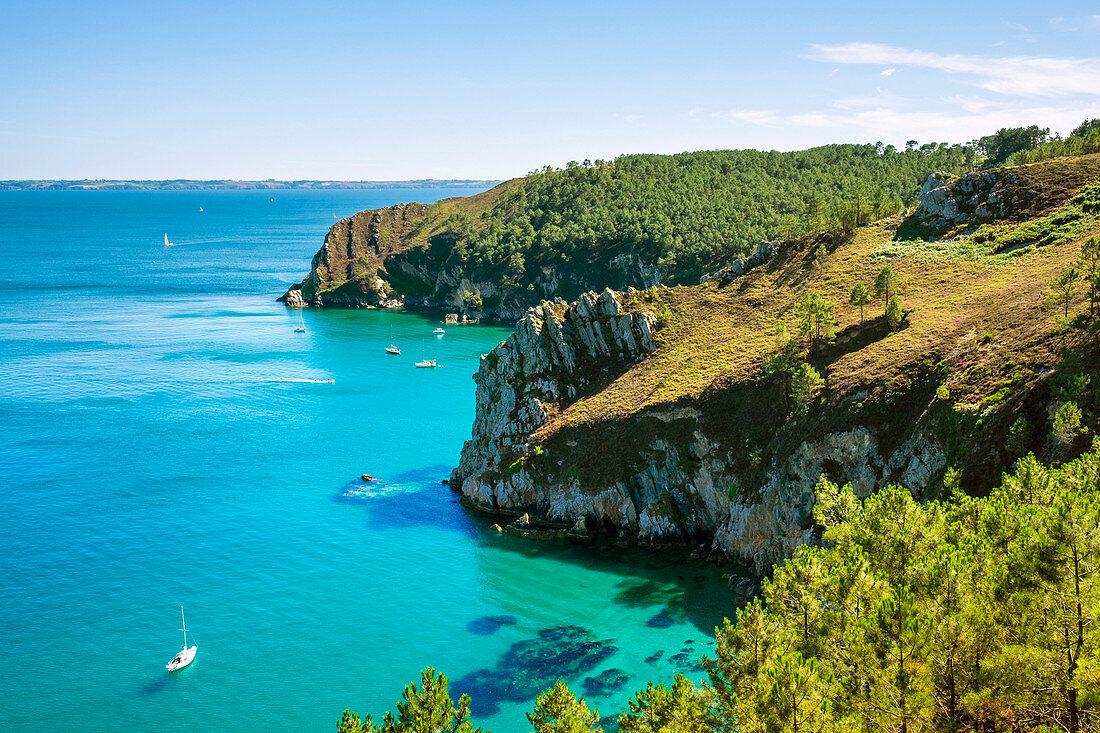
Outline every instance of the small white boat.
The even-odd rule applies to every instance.
[[[415,368],[434,368],[439,367],[435,360],[424,360],[426,361],[415,362]]]
[[[438,335],[443,335],[445,334],[445,330],[441,327],[437,327],[433,332],[433,334]]]
[[[297,333],[305,333],[306,331],[307,330],[303,327],[299,326],[293,330]]]
[[[166,668],[169,673],[176,671],[188,665],[194,660],[197,650],[197,646],[187,647],[186,626],[183,608],[181,605],[181,618],[184,641],[183,648],[172,661],[166,664]]]
[[[203,208],[201,205],[199,208],[199,212],[202,213],[203,213]]]
[[[333,217],[334,219],[338,219],[337,215],[334,213],[333,212]]]
[[[402,351],[392,344],[385,348],[385,351],[390,354],[396,355],[400,355]]]
[[[167,246],[172,246],[175,244],[171,242],[170,242],[168,238],[166,232],[164,235],[164,246],[169,247]]]

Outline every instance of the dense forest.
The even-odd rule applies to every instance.
[[[854,226],[894,213],[916,203],[921,182],[935,169],[959,173],[974,168],[978,155],[971,146],[915,143],[903,151],[884,145],[831,145],[797,152],[709,151],[668,155],[625,155],[612,161],[572,162],[562,170],[545,169],[534,172],[477,218],[456,212],[443,227],[455,236],[452,254],[466,272],[495,273],[505,287],[523,287],[532,281],[540,266],[589,260],[597,252],[620,251],[657,265],[670,283],[695,282],[704,270],[748,252],[759,241]]]
[[[618,718],[619,730],[636,733],[703,733],[710,731],[769,733],[884,731],[891,733],[1046,730],[1073,733],[1100,729],[1100,574],[1100,442],[1096,440],[1092,452],[1055,469],[1027,455],[987,498],[956,496],[949,502],[918,503],[905,488],[890,487],[859,501],[849,488],[820,481],[815,519],[825,532],[819,545],[804,545],[764,583],[760,594],[717,631],[716,657],[703,660],[710,682],[698,686],[680,675],[670,687],[650,683]],[[428,669],[420,686],[409,685],[396,717],[388,714],[380,727],[348,711],[338,724],[340,733],[474,731],[467,697],[452,705],[445,678]],[[536,733],[592,733],[600,730],[598,714],[560,682],[537,699],[528,718]]]

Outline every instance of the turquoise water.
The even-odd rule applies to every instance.
[[[525,730],[532,689],[562,675],[606,714],[617,712],[644,682],[691,670],[713,627],[731,610],[716,569],[668,564],[650,555],[546,546],[490,532],[488,520],[467,514],[440,480],[447,476],[473,420],[473,382],[479,356],[509,332],[497,327],[451,327],[441,339],[429,335],[437,323],[426,317],[370,311],[291,312],[272,300],[303,275],[334,216],[405,200],[432,201],[461,191],[389,190],[244,192],[0,192],[0,730],[78,727],[91,730],[332,730],[344,707],[378,714],[393,707],[404,687],[429,663],[447,674],[457,692],[471,692],[480,721],[498,732]],[[182,603],[198,654],[194,664],[169,678],[162,667],[180,647],[178,609]],[[593,678],[605,671],[628,680],[617,690],[601,690]],[[442,369],[416,370],[413,360],[437,358]],[[404,350],[398,358],[382,352],[391,340]],[[357,478],[365,471],[381,478],[366,487]],[[177,247],[162,247],[165,232]]]

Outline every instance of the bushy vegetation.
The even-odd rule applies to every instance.
[[[1063,140],[1057,136],[1031,149],[1022,149],[1008,156],[1005,161],[1011,165],[1027,164],[1059,157],[1081,155],[1100,152],[1100,119],[1087,119]]]
[[[1003,222],[982,224],[971,234],[943,240],[928,242],[922,240],[892,241],[879,248],[876,255],[887,257],[914,256],[924,260],[934,260],[948,258],[963,258],[981,260],[991,264],[1006,264],[1016,257],[1024,256],[1033,247],[1063,244],[1081,238],[1100,222],[1100,183],[1085,186],[1054,211],[1022,222]]]
[[[832,145],[798,152],[712,151],[667,155],[631,155],[584,165],[573,163],[563,170],[544,169],[530,175],[476,219],[456,212],[444,227],[454,235],[453,255],[466,270],[498,272],[510,287],[524,287],[540,265],[587,260],[593,250],[619,250],[647,263],[656,263],[669,281],[692,282],[707,268],[748,252],[758,241],[854,227],[894,213],[916,202],[919,186],[932,170],[960,172],[974,164],[974,149],[960,145],[932,144],[901,152],[875,145]]]
[[[618,718],[621,730],[639,733],[697,733],[723,731],[743,733],[985,731],[1096,731],[1100,727],[1100,450],[1100,439],[1091,452],[1059,468],[1047,468],[1029,454],[986,499],[961,496],[950,502],[919,503],[903,488],[889,487],[858,501],[851,489],[820,480],[814,518],[824,530],[822,543],[803,546],[761,586],[761,594],[716,631],[715,659],[703,659],[710,681],[700,686],[678,675],[671,687],[649,683]],[[472,730],[463,703],[456,709],[446,694],[446,680],[429,668],[422,689],[407,687],[398,720],[388,715],[382,730],[422,733]],[[536,733],[597,733],[599,716],[561,682],[537,699],[529,719]],[[342,733],[379,730],[348,711],[337,728]]]
[[[984,136],[973,142],[978,151],[986,157],[982,167],[990,168],[1002,165],[1013,156],[1040,148],[1050,137],[1050,128],[1040,128],[1036,124],[1024,127],[1010,128],[1003,128],[990,135]]]
[[[1058,469],[1046,468],[1029,455],[989,498],[920,505],[904,489],[890,488],[859,502],[849,490],[823,481],[818,487],[817,519],[826,527],[823,547],[803,546],[763,587],[761,595],[718,632],[717,660],[708,663],[712,683],[724,705],[736,711],[743,730],[775,731],[818,730],[1095,730],[1100,723],[1100,627],[1100,577],[1095,573],[1100,557],[1100,444],[1092,452]]]

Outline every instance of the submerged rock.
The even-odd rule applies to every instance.
[[[615,668],[605,670],[595,677],[586,677],[582,684],[586,696],[596,698],[605,697],[622,689],[630,679],[630,675],[623,670]]]
[[[674,619],[667,609],[664,609],[646,621],[646,626],[652,628],[668,628],[672,626],[674,622]]]
[[[485,616],[475,619],[467,624],[467,630],[471,633],[478,635],[490,635],[495,633],[503,626],[512,626],[519,622],[516,617],[508,615],[496,615],[494,616]]]
[[[500,702],[507,701],[527,704],[555,683],[559,679],[574,683],[582,675],[595,669],[618,651],[612,640],[595,638],[590,630],[573,625],[564,625],[541,630],[537,637],[512,644],[494,667],[477,670],[453,682],[452,688],[472,696],[472,711],[477,715],[492,715],[498,711]]]

